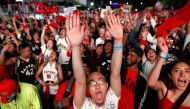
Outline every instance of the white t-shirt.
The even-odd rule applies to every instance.
[[[56,34],[55,39],[57,42],[57,46],[59,54],[59,57],[58,62],[61,64],[68,64],[70,59],[70,56],[67,56],[67,53],[70,47],[69,41],[67,37],[63,38],[58,35],[57,36]]]
[[[82,105],[81,109],[118,109],[118,103],[120,98],[117,97],[111,88],[108,89],[110,90],[108,90],[106,95],[105,100],[104,106],[100,107],[94,105],[96,104],[93,104],[90,98],[91,97],[86,97],[84,101],[83,106]],[[73,105],[74,109],[79,109],[75,106],[74,99],[73,101]],[[97,108],[94,107],[99,107]]]
[[[143,73],[145,77],[145,79],[147,79],[151,71],[155,65],[156,61],[155,63],[150,63],[150,61],[149,61],[145,58],[143,58],[142,69]]]
[[[56,82],[58,79],[58,70],[56,68],[56,64],[58,63],[54,62],[51,67],[49,63],[43,68],[43,74],[42,72],[44,82],[49,81],[51,81]],[[49,86],[50,92],[50,94],[55,95],[56,94],[59,87],[58,85],[54,86]]]
[[[50,50],[46,48],[46,44],[44,44],[41,46],[42,54],[43,52],[45,62],[48,62],[50,55],[52,51],[53,50]]]

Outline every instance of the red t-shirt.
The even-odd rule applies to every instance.
[[[134,109],[134,96],[136,84],[138,73],[138,71],[132,70],[129,66],[128,69],[127,74],[125,78],[126,78],[125,82],[126,83],[122,85],[121,93],[121,97],[119,102],[118,109]]]

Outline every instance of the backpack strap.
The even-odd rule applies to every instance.
[[[172,109],[179,109],[179,108],[184,101],[188,95],[190,91],[190,83],[186,89],[177,100],[173,106]]]

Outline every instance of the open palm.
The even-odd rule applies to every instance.
[[[123,31],[120,21],[119,16],[117,17],[114,15],[111,14],[107,16],[107,25],[106,25],[108,30],[112,36],[116,39],[122,39],[123,37]]]
[[[80,19],[79,15],[75,14],[73,16],[69,16],[69,18],[67,18],[66,22],[67,36],[70,42],[71,46],[78,45],[80,45],[81,41],[82,42],[84,35],[84,24],[81,28],[80,23]]]

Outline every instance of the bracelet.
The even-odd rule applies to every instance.
[[[160,55],[159,56],[164,59],[168,58],[168,53],[160,53]]]
[[[118,50],[123,49],[123,45],[113,45],[113,50]]]

